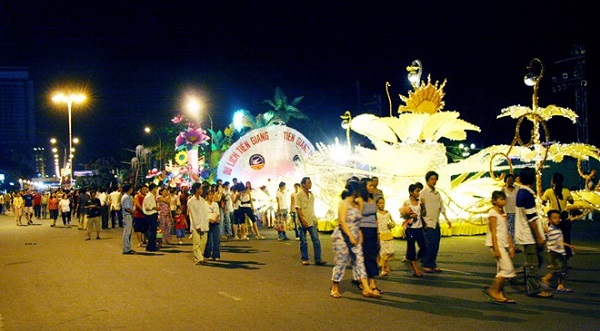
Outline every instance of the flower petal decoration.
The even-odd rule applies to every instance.
[[[177,164],[182,166],[183,165],[187,164],[188,156],[187,157],[187,152],[184,150],[180,151],[175,155],[175,160]]]
[[[183,116],[182,115],[178,115],[174,117],[171,121],[175,124],[179,124],[183,120]]]
[[[186,143],[186,138],[183,131],[176,137],[175,144],[176,149],[178,149],[178,148]]]
[[[368,137],[374,137],[380,140],[392,143],[396,143],[398,140],[396,135],[390,127],[384,122],[379,120],[379,117],[371,114],[361,114],[352,119],[350,123],[350,128],[354,131],[360,134],[364,135]]]
[[[554,116],[558,116],[565,117],[569,119],[575,124],[578,116],[573,110],[568,108],[560,107],[554,105],[550,105],[546,107],[538,107],[535,111],[528,107],[517,105],[505,108],[501,110],[501,114],[497,116],[497,118],[509,116],[514,119],[518,118],[524,115],[531,114],[535,114],[540,116],[544,121],[548,121]]]

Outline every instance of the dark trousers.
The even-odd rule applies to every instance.
[[[377,228],[361,227],[360,229],[363,235],[363,251],[365,267],[367,274],[368,278],[373,278],[379,275],[379,267],[377,263],[377,257],[379,253],[379,245],[377,235]]]
[[[101,215],[102,229],[106,229],[108,228],[108,224],[109,214],[108,206],[101,206]]]
[[[437,268],[437,257],[440,245],[441,235],[439,224],[438,224],[435,229],[427,227],[424,231],[425,243],[427,248],[422,260],[423,267],[430,268]]]
[[[424,232],[422,228],[413,229],[408,227],[405,232],[406,234],[407,247],[406,254],[406,259],[410,261],[415,261],[419,259],[422,259],[425,254],[427,249],[425,241]],[[415,243],[417,243],[419,247],[419,251],[417,255]]]
[[[41,216],[41,205],[35,205],[33,206],[34,212],[34,216],[39,219]]]
[[[112,210],[110,213],[112,228],[115,228],[118,221],[118,223],[119,227],[123,227],[123,216],[121,208],[120,210]]]
[[[158,249],[156,239],[158,224],[158,213],[157,213],[150,215],[146,215],[145,219],[148,226],[147,238],[148,240],[146,248],[146,251],[157,251]]]
[[[572,223],[571,221],[567,219],[563,219],[559,224],[559,228],[561,229],[563,236],[564,243],[571,244]],[[570,247],[565,246],[566,256],[568,258],[572,257],[573,253]]]
[[[209,223],[208,239],[207,244],[204,253],[205,258],[220,258],[220,227],[219,223]]]

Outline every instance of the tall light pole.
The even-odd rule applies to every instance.
[[[73,142],[72,131],[72,107],[73,103],[80,103],[86,100],[86,96],[78,93],[56,93],[52,98],[53,101],[57,103],[66,103],[68,108],[68,114],[69,136],[69,161],[70,159],[69,166],[70,183],[72,186],[73,178],[73,150],[72,146]]]
[[[162,141],[160,135],[156,134],[155,134],[157,137],[159,141],[159,166],[161,172],[162,170]],[[144,129],[145,132],[149,134],[150,133],[152,132],[151,128],[147,126]]]

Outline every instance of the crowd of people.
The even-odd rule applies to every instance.
[[[153,253],[168,245],[181,245],[186,238],[191,239],[194,263],[200,265],[221,259],[221,240],[238,240],[263,239],[258,224],[262,218],[264,226],[274,228],[280,241],[290,240],[287,233],[292,229],[299,243],[300,263],[305,266],[311,265],[307,236],[311,237],[314,265],[325,265],[322,255],[311,177],[303,177],[290,193],[285,182],[279,183],[274,199],[257,209],[251,183],[238,181],[210,183],[206,181],[181,188],[163,187],[153,183],[136,187],[126,184],[108,188],[86,188],[43,192],[29,189],[0,195],[1,212],[13,211],[17,226],[31,225],[37,219],[51,218],[53,228],[60,217],[63,227],[69,227],[76,221],[78,230],[85,230],[85,240],[100,239],[102,230],[119,227],[123,230],[122,254],[137,254],[131,239],[137,239],[136,247]],[[492,283],[483,293],[494,303],[515,303],[503,291],[505,280],[516,280],[518,272],[512,260],[518,252],[523,254],[522,271],[529,296],[541,298],[553,297],[550,281],[556,279],[556,292],[570,292],[565,283],[568,273],[568,261],[574,255],[571,240],[571,222],[576,214],[570,190],[563,186],[564,176],[558,172],[553,175],[551,185],[538,200],[532,186],[535,180],[535,171],[524,167],[518,175],[505,174],[503,188],[491,194],[492,207],[489,212],[485,246],[489,248],[496,263],[496,274]],[[341,298],[340,283],[349,264],[352,268],[352,280],[367,298],[379,298],[383,292],[376,283],[377,278],[391,274],[390,262],[394,257],[394,238],[390,230],[396,226],[394,213],[386,210],[386,197],[378,187],[379,178],[355,177],[347,179],[338,208],[338,224],[331,235],[334,257],[330,297]],[[406,254],[404,260],[410,264],[414,276],[420,278],[426,273],[441,273],[437,260],[441,240],[440,215],[451,227],[441,194],[436,188],[439,176],[434,170],[425,174],[425,185],[418,182],[408,186],[409,198],[401,206],[398,215],[406,237]],[[548,205],[546,215],[540,216],[539,204]],[[540,275],[542,266],[547,266],[548,272]],[[262,192],[271,197],[266,187],[261,187]]]

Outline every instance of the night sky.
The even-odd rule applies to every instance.
[[[405,67],[418,58],[424,65],[424,80],[430,74],[433,81],[447,79],[445,109],[460,111],[462,119],[480,126],[482,133],[468,132],[468,140],[479,147],[511,142],[516,121],[508,118],[496,119],[502,108],[518,104],[531,106],[532,89],[522,83],[531,58],[539,57],[547,68],[540,89],[540,106],[554,104],[575,109],[575,89],[553,94],[551,77],[562,70],[555,62],[569,57],[574,44],[583,43],[587,51],[586,73],[590,144],[600,145],[600,137],[595,128],[598,91],[595,71],[598,47],[592,40],[592,9],[588,5],[574,1],[529,1],[525,4],[502,1],[445,1],[449,4],[393,2],[378,4],[372,1],[344,2],[261,2],[151,1],[20,1],[0,1],[0,66],[27,66],[35,86],[38,143],[45,144],[51,135],[69,139],[66,106],[58,107],[50,102],[51,92],[68,85],[83,87],[91,94],[90,103],[73,111],[73,133],[83,141],[77,158],[90,160],[101,156],[127,161],[132,155],[122,149],[154,142],[141,131],[145,125],[170,125],[172,116],[182,112],[181,101],[185,92],[192,89],[206,97],[215,128],[221,129],[228,124],[234,111],[242,107],[255,115],[270,109],[261,101],[272,98],[278,86],[289,99],[305,96],[298,107],[310,117],[309,121],[294,120],[288,123],[314,142],[332,142],[335,137],[345,139],[339,116],[347,110],[358,116],[359,97],[363,104],[375,95],[381,95],[382,116],[390,115],[385,85],[389,81],[394,113],[400,104],[399,94],[407,95],[409,88]],[[565,119],[551,119],[551,139],[569,142],[576,140],[576,126]]]

